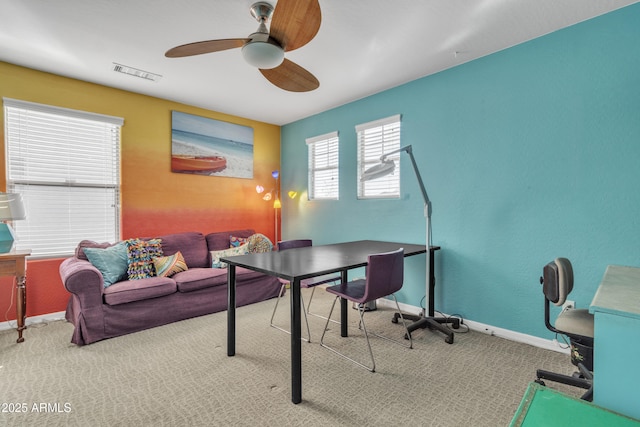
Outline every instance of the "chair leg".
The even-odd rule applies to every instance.
[[[360,316],[359,329],[362,329],[365,335],[366,340],[372,363],[370,367],[363,364],[349,357],[326,345],[323,340],[328,327],[329,322],[337,301],[340,297],[336,297],[332,305],[330,313],[325,324],[325,328],[322,335],[320,344],[324,347],[362,367],[372,372],[375,372],[375,361],[369,339],[369,334],[366,328],[366,325],[364,321],[364,305],[359,306],[358,312]],[[412,340],[411,336],[408,332],[407,325],[405,321],[396,298],[394,294],[391,294],[395,302],[398,313],[409,339],[409,344],[407,345],[405,340],[397,340],[371,332],[371,334],[375,336],[408,348],[412,349]]]
[[[312,289],[311,295],[309,299],[309,301],[307,305],[307,312],[308,314],[316,317],[321,318],[326,320],[328,318],[326,317],[316,313],[311,312],[311,304],[314,294],[316,287],[312,287],[311,289]],[[330,319],[331,322],[339,324],[340,322],[336,320]]]
[[[587,390],[581,397],[582,400],[588,401],[592,401],[593,397],[593,375],[580,363],[578,367],[580,371],[571,376],[552,372],[540,369],[536,370],[536,378],[535,382],[542,385],[545,385],[543,380],[547,380],[564,384],[585,389]]]
[[[329,346],[324,343],[324,337],[328,328],[329,322],[337,301],[341,297],[337,296],[334,300],[329,314],[326,321],[324,330],[320,341],[320,345],[325,348],[367,370],[371,372],[375,372],[375,362],[370,344],[369,339],[363,319],[364,310],[359,308],[360,320],[360,324],[362,325],[364,332],[368,348],[372,363],[370,367],[363,364]]]
[[[408,327],[401,311],[395,294],[391,294],[395,302],[397,310],[397,316],[400,318],[405,329],[406,335],[404,336],[408,336],[409,341],[409,345],[405,344],[406,340],[401,340],[403,341],[393,339],[385,336],[379,335],[373,332],[371,333],[378,337],[386,340],[403,346],[412,349],[412,339],[411,335],[408,330]]]
[[[284,292],[286,285],[283,284],[281,287],[280,292],[276,300],[276,303],[274,307],[270,321],[270,326],[283,332],[289,334],[291,332],[279,326],[274,323],[274,319],[277,309],[280,300]],[[307,334],[308,338],[301,337],[302,340],[311,343],[310,330],[309,325],[302,295],[301,296],[301,306],[304,317],[307,330]]]
[[[283,295],[286,285],[282,284],[277,298],[276,299],[276,303],[274,307],[270,321],[270,325],[273,327],[276,327],[273,322],[277,309],[279,302]]]

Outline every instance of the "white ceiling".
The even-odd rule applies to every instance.
[[[273,86],[254,68],[245,63],[239,49],[185,58],[165,58],[164,52],[174,46],[202,40],[245,37],[257,30],[257,22],[249,15],[250,0],[1,0],[0,5],[0,60],[61,75],[278,125],[282,125],[495,52],[638,1],[617,0],[320,0],[322,24],[316,37],[302,48],[287,53],[286,57],[308,70],[320,80],[320,87],[311,93],[290,93]],[[113,62],[161,75],[161,80],[154,82],[114,72]]]

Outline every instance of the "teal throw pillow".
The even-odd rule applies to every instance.
[[[83,248],[84,252],[88,259],[100,272],[104,279],[104,287],[106,288],[119,281],[127,279],[128,258],[127,253],[127,248],[124,242],[121,242],[106,248]]]

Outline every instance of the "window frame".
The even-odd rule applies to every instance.
[[[81,239],[115,242],[120,239],[120,196],[121,176],[120,153],[122,118],[7,98],[3,98],[3,109],[5,124],[5,170],[7,191],[22,193],[27,219],[13,222],[16,235],[16,249],[31,249],[31,258],[58,258],[72,255]]]
[[[388,117],[361,124],[355,126],[357,137],[357,196],[358,200],[379,199],[400,199],[401,195],[400,181],[401,157],[399,152],[386,158],[395,162],[395,169],[392,174],[366,182],[361,179],[365,170],[380,163],[380,157],[386,153],[401,149],[401,115],[397,114]]]
[[[308,189],[307,194],[308,200],[339,200],[339,133],[336,131],[313,137],[307,138],[306,142],[308,149]],[[325,182],[323,186],[318,186],[318,182]],[[318,152],[321,147],[322,151]],[[322,160],[319,156],[323,156]]]

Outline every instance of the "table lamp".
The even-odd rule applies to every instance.
[[[11,226],[7,221],[21,220],[26,218],[26,215],[21,194],[13,193],[0,193],[0,253],[10,252],[13,248],[15,237],[14,232]]]

